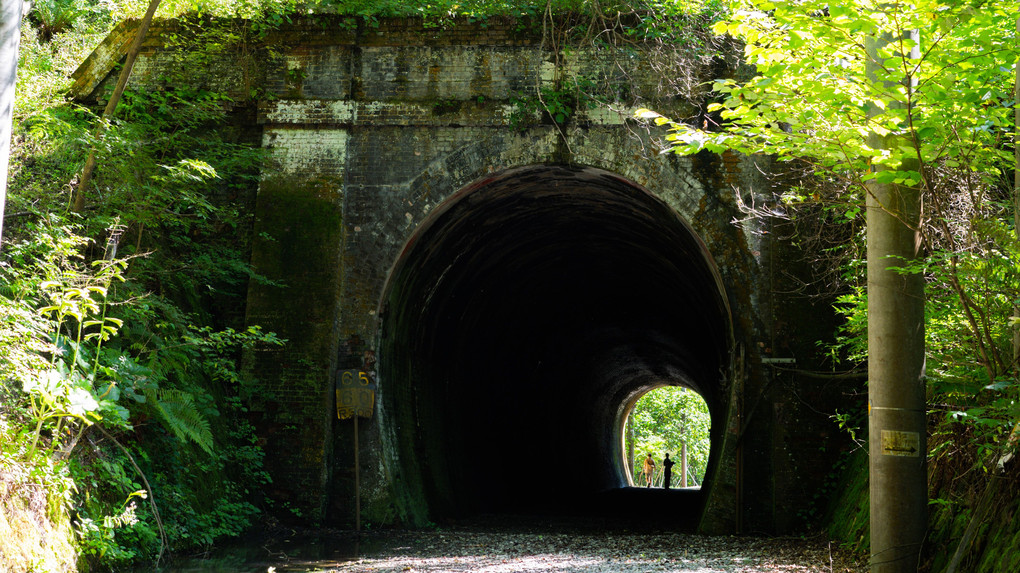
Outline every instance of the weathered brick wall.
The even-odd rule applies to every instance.
[[[711,492],[709,530],[732,531],[737,513],[741,446],[749,460],[771,460],[768,444],[740,445],[746,422],[742,396],[765,392],[758,342],[769,338],[773,319],[764,315],[761,239],[757,230],[732,224],[740,214],[734,190],[767,189],[754,160],[734,156],[685,158],[661,154],[651,135],[629,121],[632,101],[653,99],[679,117],[696,114],[702,103],[692,94],[663,94],[647,62],[631,59],[628,78],[607,51],[593,48],[554,52],[542,45],[542,31],[503,21],[431,29],[414,20],[383,20],[376,28],[354,19],[308,18],[256,37],[246,36],[243,22],[217,23],[240,39],[214,49],[166,47],[171,33],[182,33],[177,23],[156,22],[129,85],[132,90],[187,86],[227,92],[237,105],[256,103],[265,146],[272,154],[259,191],[252,264],[275,284],[251,283],[248,300],[248,320],[290,341],[284,349],[253,353],[246,367],[259,392],[253,408],[262,415],[260,428],[274,480],[274,496],[309,519],[348,523],[353,516],[352,426],[334,419],[332,384],[338,368],[363,367],[365,351],[373,350],[380,334],[378,312],[390,272],[417,230],[445,200],[486,175],[526,165],[554,163],[591,166],[619,175],[647,189],[669,205],[708,246],[734,320],[735,345],[743,354],[735,374],[741,381],[727,407],[724,454]],[[405,517],[393,496],[388,421],[378,419],[361,427],[363,497],[368,519],[386,523]],[[551,125],[523,103],[541,88],[566,93],[577,78],[627,94],[629,101],[578,109],[565,126]],[[75,95],[101,103],[115,81],[111,72],[137,24],[122,23],[76,74]],[[746,505],[767,530],[775,509]],[[754,422],[771,426],[765,415]]]

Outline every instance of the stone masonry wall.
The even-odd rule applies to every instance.
[[[768,339],[770,324],[759,308],[761,251],[754,230],[732,224],[740,213],[733,188],[767,188],[753,160],[733,156],[686,159],[662,154],[653,134],[630,122],[635,102],[651,100],[674,117],[697,116],[703,103],[690,94],[663,94],[646,61],[631,59],[628,78],[605,49],[548,50],[539,29],[508,20],[431,29],[414,20],[385,20],[374,28],[357,19],[309,17],[257,36],[239,22],[212,22],[237,40],[211,49],[171,45],[170,38],[194,29],[172,21],[154,23],[128,89],[163,89],[186,86],[223,91],[234,100],[224,105],[257,105],[264,146],[270,154],[258,195],[252,264],[275,284],[252,283],[248,292],[248,321],[289,340],[286,348],[249,355],[246,369],[259,388],[255,404],[274,482],[273,497],[308,520],[349,524],[353,515],[352,426],[336,420],[331,386],[339,368],[362,367],[378,339],[378,312],[390,272],[416,230],[443,202],[471,183],[493,172],[533,164],[564,163],[597,167],[626,178],[658,195],[705,241],[717,265],[734,320],[735,345],[744,350],[741,391],[754,394],[764,390],[757,341]],[[365,519],[387,524],[402,519],[390,482],[386,421],[377,419],[361,425],[362,481]],[[737,398],[730,406],[725,454],[709,504],[708,529],[721,532],[734,527],[739,485],[737,456],[741,421]],[[73,91],[80,99],[101,103],[115,81],[113,71],[137,24],[122,23],[76,74]],[[539,94],[574,102],[573,114],[559,126],[539,112]],[[576,85],[582,80],[597,86],[614,85],[607,104],[580,104]],[[755,509],[760,528],[770,529],[771,511]],[[625,92],[627,101],[610,99]]]

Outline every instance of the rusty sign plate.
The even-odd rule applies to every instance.
[[[882,454],[890,456],[917,457],[921,456],[920,447],[920,437],[917,432],[901,431],[881,430],[881,436]]]
[[[375,386],[367,372],[360,370],[344,370],[339,373],[336,388],[337,416],[342,420],[351,418],[356,415],[363,418],[371,418],[374,412]]]

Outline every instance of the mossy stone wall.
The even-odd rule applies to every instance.
[[[258,194],[251,263],[268,281],[252,280],[247,299],[247,320],[288,340],[284,348],[255,352],[246,358],[252,402],[273,478],[272,497],[305,521],[350,524],[354,515],[353,424],[336,419],[332,387],[339,368],[372,368],[379,339],[379,313],[390,272],[428,218],[469,185],[514,168],[547,164],[589,166],[619,176],[655,195],[689,225],[712,255],[733,323],[733,365],[723,387],[717,436],[724,442],[702,527],[714,532],[790,529],[831,462],[832,452],[819,452],[813,436],[826,436],[828,418],[809,416],[796,389],[808,388],[809,381],[787,373],[777,385],[776,371],[765,364],[779,340],[797,340],[820,322],[789,298],[778,297],[770,277],[800,255],[794,245],[773,238],[742,214],[739,202],[768,195],[770,183],[760,176],[768,161],[732,155],[685,158],[660,153],[663,133],[632,122],[633,105],[639,101],[679,118],[702,116],[705,93],[664,93],[650,61],[631,49],[625,67],[609,46],[550,47],[540,27],[513,21],[460,22],[439,29],[413,19],[383,20],[373,27],[361,19],[313,16],[257,33],[243,21],[209,21],[200,26],[173,21],[154,23],[129,84],[130,89],[198,88],[223,92],[225,108],[258,109],[255,122],[269,155]],[[418,500],[400,497],[409,477],[394,475],[395,421],[381,413],[360,425],[361,480],[364,520],[382,524],[409,520]],[[82,100],[101,103],[114,85],[116,65],[136,24],[121,24],[77,73],[74,93]],[[841,397],[815,388],[809,391],[814,411],[828,411]],[[562,122],[540,111],[540,96],[571,107]],[[720,56],[713,72],[734,73],[736,64]]]

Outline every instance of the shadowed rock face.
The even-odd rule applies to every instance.
[[[462,191],[441,207],[408,246],[391,279],[384,309],[379,375],[384,418],[395,421],[394,438],[399,470],[404,476],[420,475],[421,483],[408,483],[408,493],[434,517],[520,509],[531,505],[567,507],[575,498],[626,485],[620,430],[627,409],[642,392],[660,385],[686,385],[702,393],[718,421],[721,399],[719,385],[729,346],[729,319],[710,260],[698,238],[665,205],[632,184],[602,171],[547,166],[508,171]]]

